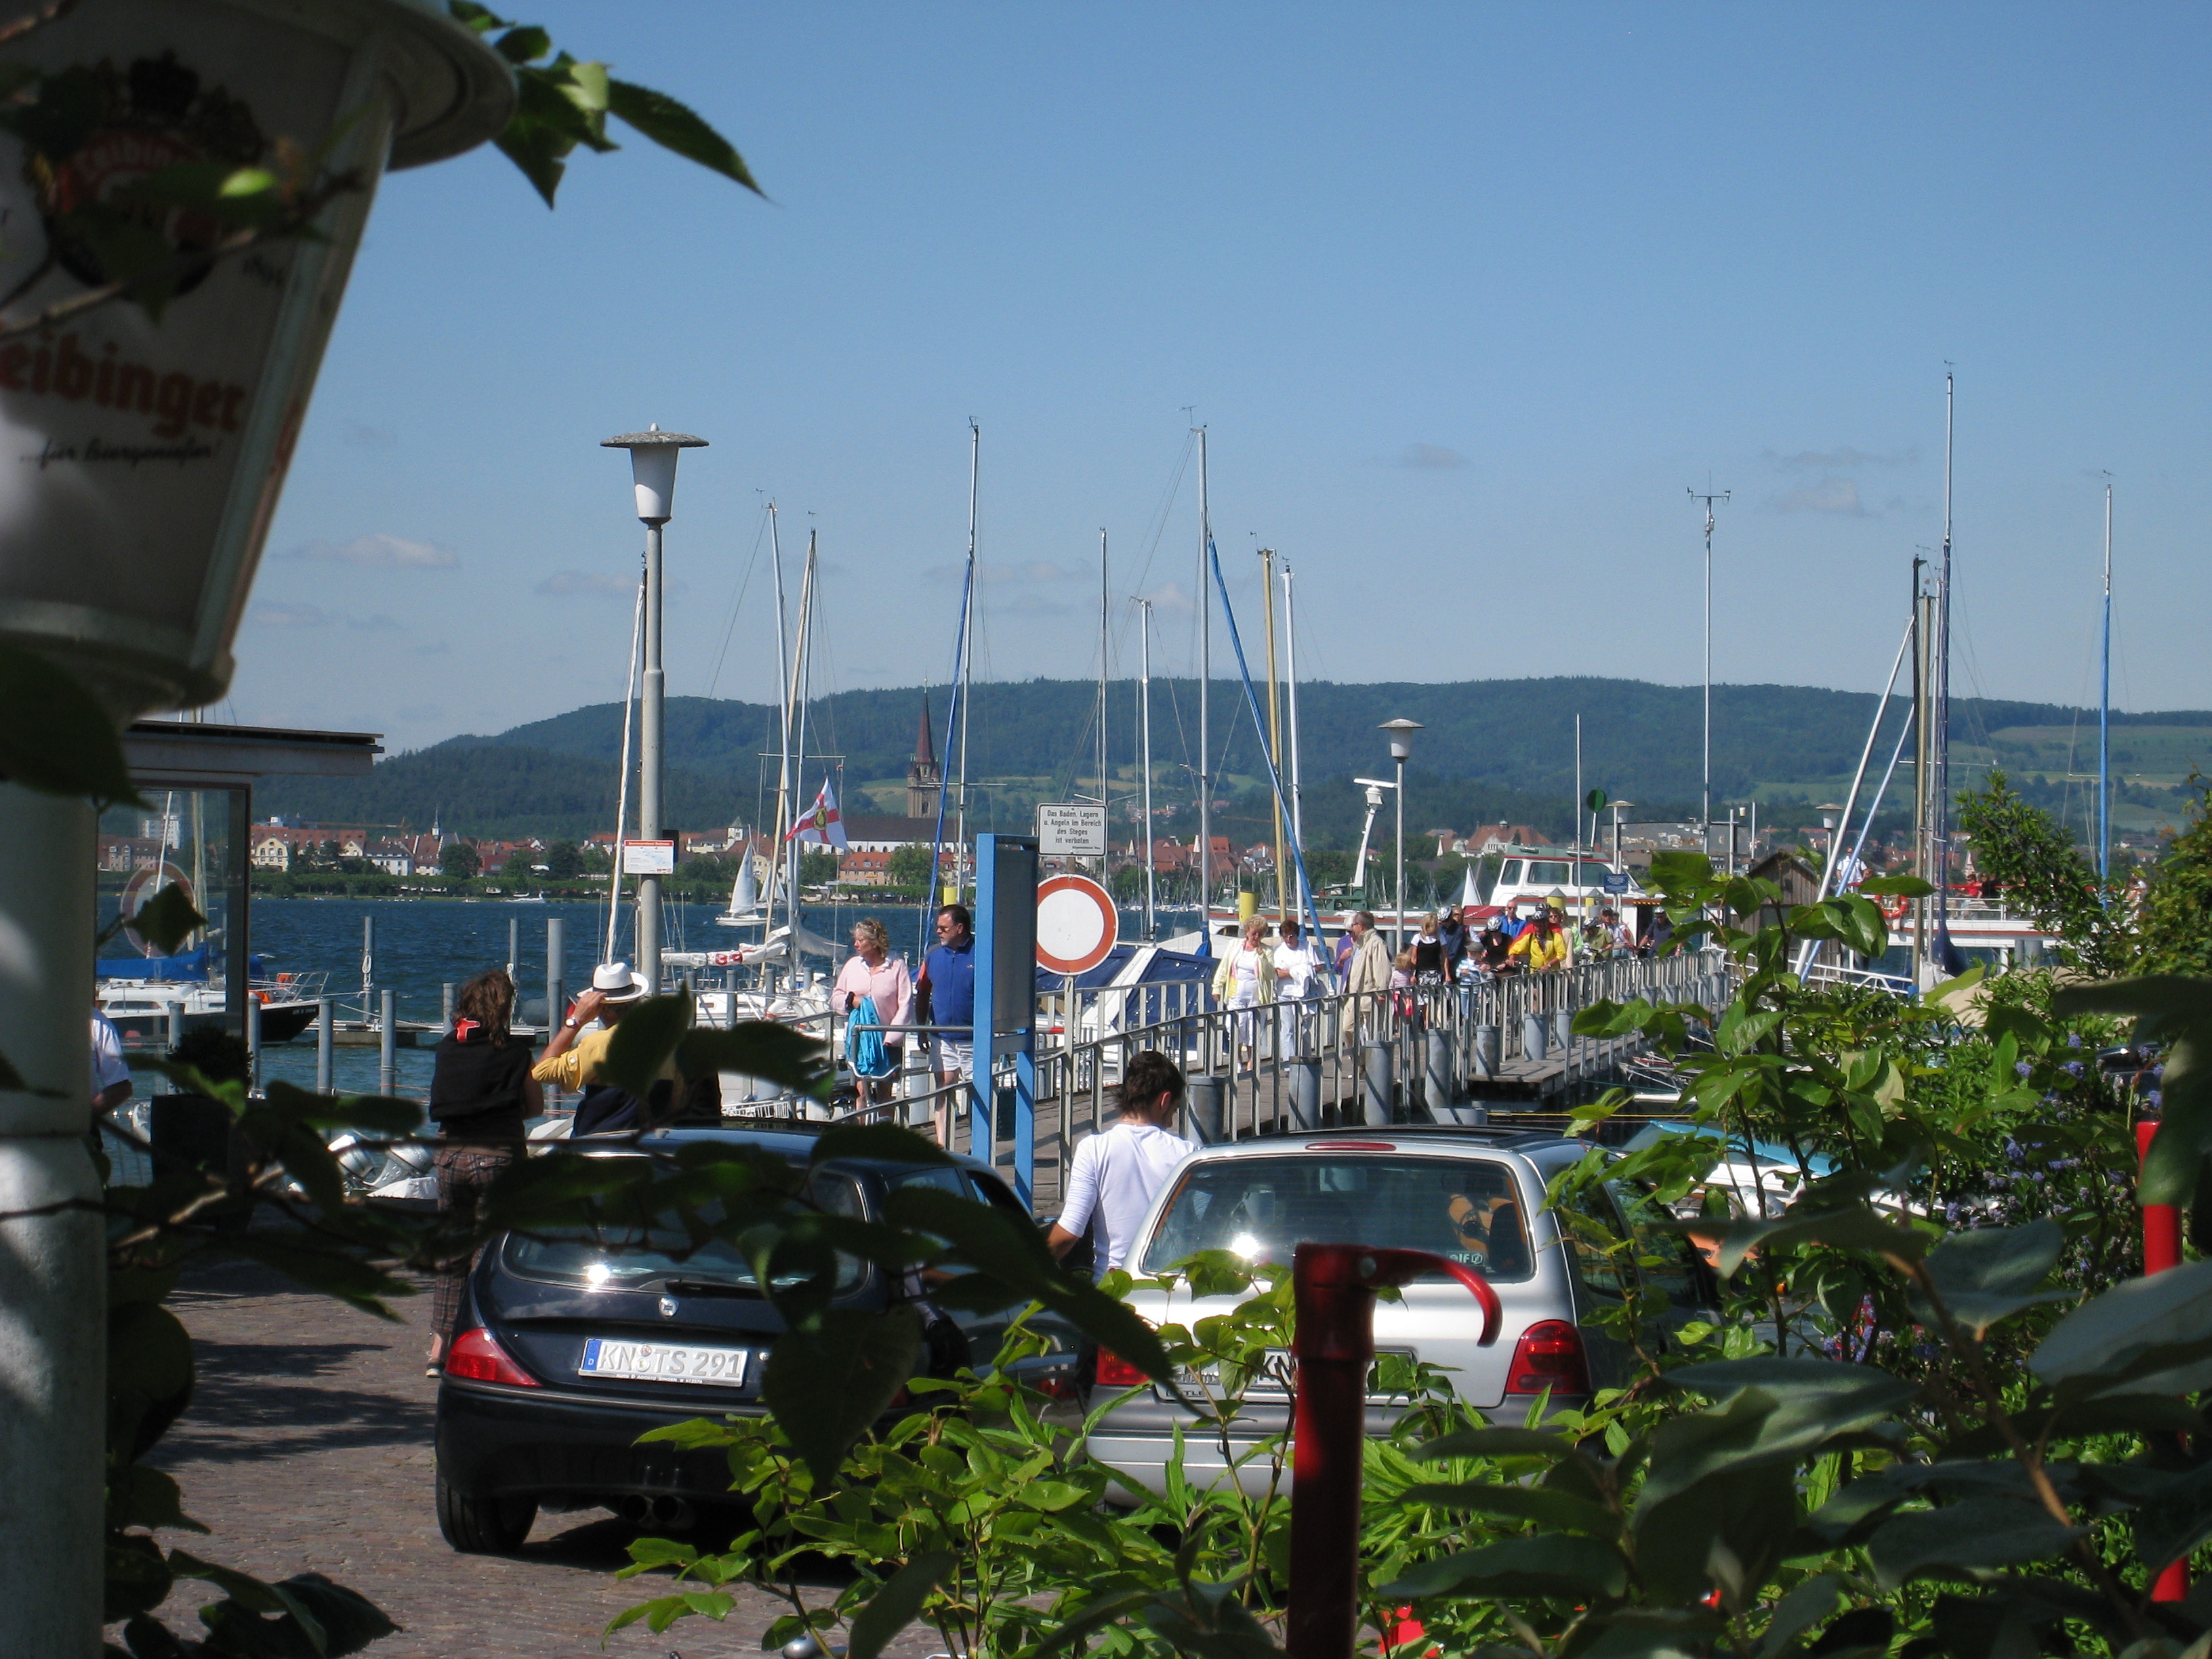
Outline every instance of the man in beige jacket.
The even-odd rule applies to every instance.
[[[1348,930],[1357,944],[1346,971],[1340,1029],[1343,1041],[1352,1042],[1357,1028],[1364,1023],[1370,1036],[1379,1032],[1383,1023],[1392,970],[1389,952],[1377,930],[1372,913],[1363,909],[1353,915]]]

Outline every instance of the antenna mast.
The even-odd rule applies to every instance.
[[[2105,473],[2105,542],[2100,719],[2099,726],[2099,791],[2097,823],[2098,875],[2100,885],[2109,880],[2110,831],[2109,827],[2109,720],[2112,548],[2112,484],[2110,471]]]
[[[1701,494],[1692,489],[1687,492],[1692,500],[1702,502],[1705,508],[1703,734],[1701,840],[1710,857],[1711,804],[1711,667],[1712,617],[1712,542],[1716,522],[1714,505],[1729,501],[1732,491],[1712,491],[1710,474],[1708,491]]]

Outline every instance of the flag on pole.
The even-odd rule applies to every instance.
[[[793,829],[785,836],[786,841],[830,846],[843,851],[848,848],[848,843],[840,810],[829,781],[825,780],[812,805],[799,816]]]

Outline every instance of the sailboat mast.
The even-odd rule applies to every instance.
[[[1099,614],[1100,670],[1097,719],[1097,750],[1101,811],[1110,819],[1108,780],[1108,742],[1107,738],[1109,659],[1109,562],[1107,530],[1100,527],[1101,602]],[[1099,872],[1103,880],[1106,872],[1106,859],[1102,855]]]
[[[611,963],[615,957],[623,870],[623,848],[628,822],[626,813],[631,777],[632,715],[645,616],[645,585],[641,572],[638,586],[630,653],[626,676],[622,729],[621,759],[618,769],[617,811],[613,862],[611,876],[604,960]]]
[[[2105,550],[2099,739],[2099,787],[2097,836],[2098,873],[2100,885],[2109,879],[2110,832],[2109,824],[2110,781],[2109,775],[2109,709],[2112,603],[2112,486],[2108,474],[2105,491]]]
[[[1143,822],[1145,842],[1146,902],[1146,936],[1148,941],[1156,938],[1156,880],[1152,790],[1152,787],[1150,720],[1150,627],[1152,605],[1150,600],[1139,599],[1140,643],[1140,727]]]
[[[1947,369],[1944,521],[1936,629],[1936,679],[1934,794],[1931,805],[1936,845],[1932,880],[1936,887],[1937,937],[1948,943],[1950,793],[1948,785],[1948,750],[1951,690],[1950,624],[1953,576],[1953,475],[1954,416],[1954,374]],[[1947,973],[1948,962],[1938,962]]]
[[[1303,848],[1299,732],[1297,709],[1297,683],[1295,666],[1295,611],[1291,568],[1285,562],[1281,569],[1284,609],[1290,745],[1289,771],[1291,811],[1291,835],[1293,842]]]
[[[1198,894],[1200,940],[1200,955],[1212,955],[1208,909],[1212,880],[1210,818],[1212,793],[1209,711],[1210,672],[1210,602],[1206,564],[1211,539],[1206,428],[1202,426],[1196,429],[1199,442],[1200,522],[1196,592],[1199,606],[1200,654],[1198,696],[1199,760],[1197,773],[1199,799]]]
[[[1578,712],[1575,716],[1574,743],[1575,801],[1573,805],[1574,821],[1574,849],[1578,854],[1582,849],[1582,817],[1583,796],[1583,785],[1582,715]],[[1577,876],[1579,882],[1581,872],[1577,870]]]
[[[775,598],[780,717],[779,781],[775,824],[769,848],[770,861],[770,889],[764,908],[772,914],[775,872],[785,865],[783,836],[790,823],[792,782],[791,772],[792,674],[787,634],[787,599],[780,551],[780,520],[776,503],[772,498],[767,504],[770,525],[772,568]]]
[[[811,647],[811,614],[816,570],[816,539],[811,530],[802,576],[790,705],[794,714],[793,774],[796,788],[803,791],[806,716],[806,680]],[[796,976],[799,843],[794,840],[786,842],[787,895],[787,919],[792,929],[792,967]],[[795,823],[796,791],[793,799]]]
[[[1273,550],[1262,548],[1258,554],[1263,564],[1263,586],[1268,685],[1268,744],[1276,776],[1280,777],[1283,761],[1279,703],[1275,611],[1273,593]],[[1285,850],[1281,798],[1278,792],[1273,801],[1278,922],[1290,916],[1293,909],[1285,887]]]
[[[974,595],[976,558],[978,494],[980,471],[980,425],[971,417],[971,465],[967,565],[962,629],[959,749],[957,768],[957,813],[955,845],[954,894],[957,898],[968,859],[968,769],[972,681]]]

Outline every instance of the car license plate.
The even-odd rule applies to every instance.
[[[578,1368],[579,1375],[737,1388],[745,1384],[750,1350],[708,1347],[652,1341],[587,1338]]]

